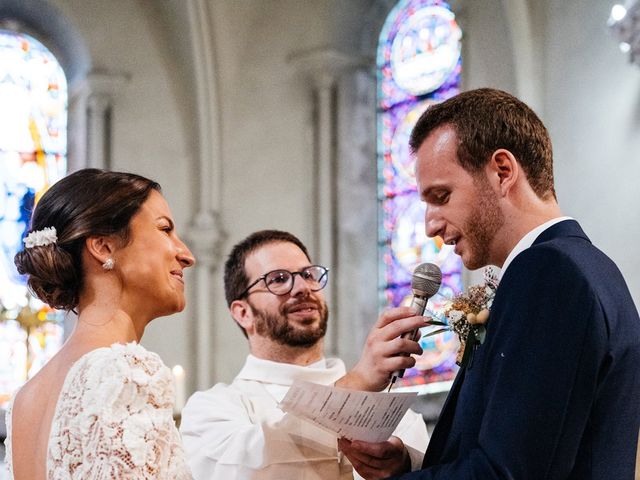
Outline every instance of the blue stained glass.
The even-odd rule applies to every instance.
[[[413,158],[410,153],[408,144],[410,133],[418,118],[430,106],[459,93],[461,67],[460,44],[462,34],[448,5],[441,0],[401,0],[390,13],[381,32],[378,51],[378,180],[380,265],[379,282],[381,308],[409,303],[411,298],[411,279],[413,271],[418,264],[428,262],[437,264],[442,270],[443,280],[439,293],[429,301],[427,308],[436,315],[440,314],[447,300],[462,290],[462,262],[450,246],[444,245],[441,238],[427,238],[425,234],[425,206],[420,200],[417,191]],[[421,343],[425,353],[417,360],[416,368],[407,371],[400,384],[409,385],[452,380],[457,370],[455,359],[458,343],[454,334],[446,333],[422,339]]]
[[[28,295],[25,279],[17,272],[13,259],[22,246],[22,241],[29,227],[30,216],[36,202],[50,186],[66,174],[67,114],[67,80],[58,61],[44,45],[28,35],[0,30],[0,143],[0,345],[0,406],[28,378],[32,376],[59,348],[63,339],[63,331],[59,323],[62,316]]]
[[[379,37],[378,57],[378,104],[380,108],[386,109],[403,102],[413,102],[419,97],[429,94],[431,98],[442,99],[451,96],[451,89],[455,90],[459,89],[461,66],[461,40],[462,34],[449,7],[443,0],[401,0],[389,14]]]

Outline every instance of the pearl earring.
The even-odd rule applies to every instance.
[[[114,261],[112,258],[108,258],[102,265],[102,268],[105,270],[109,271],[113,269],[114,267]]]

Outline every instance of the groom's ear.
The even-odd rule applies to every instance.
[[[503,149],[498,149],[493,153],[489,162],[486,168],[488,177],[491,185],[501,196],[506,196],[518,180],[522,172],[519,164],[514,156],[509,150]]]

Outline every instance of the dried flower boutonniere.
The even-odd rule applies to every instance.
[[[471,365],[474,351],[476,346],[484,342],[486,335],[485,325],[489,317],[489,313],[498,284],[497,274],[493,268],[487,267],[484,273],[484,284],[470,286],[467,290],[455,296],[446,307],[444,311],[445,322],[433,320],[427,323],[436,326],[446,327],[430,332],[425,336],[429,336],[446,331],[453,331],[459,336],[460,346],[456,358],[456,363],[463,368]]]
[[[445,311],[445,315],[452,330],[459,336],[460,346],[456,359],[457,364],[464,367],[470,365],[475,347],[483,343],[486,336],[486,330],[485,325],[489,317],[489,312],[497,289],[498,281],[496,272],[490,267],[484,271],[484,284],[470,286],[467,291],[455,296]]]

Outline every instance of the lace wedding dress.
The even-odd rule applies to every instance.
[[[118,344],[88,352],[74,364],[68,373],[57,402],[50,433],[46,466],[48,480],[125,479],[191,479],[178,432],[172,418],[174,391],[172,375],[157,355],[134,343],[124,345]],[[11,402],[7,414],[6,459],[11,473]]]

